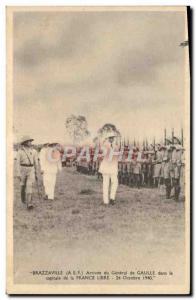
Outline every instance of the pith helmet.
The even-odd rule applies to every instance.
[[[23,136],[21,139],[21,144],[23,144],[28,141],[32,141],[35,139],[33,139],[29,136],[25,135],[27,136]]]
[[[103,138],[106,139],[111,137],[115,137],[119,136],[116,132],[112,131],[110,132],[108,132],[103,135]]]

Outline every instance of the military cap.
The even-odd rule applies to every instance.
[[[25,135],[27,136],[24,136],[21,138],[21,142],[19,143],[23,144],[28,141],[32,141],[35,140],[30,137],[31,136]]]

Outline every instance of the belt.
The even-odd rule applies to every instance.
[[[29,165],[30,164],[22,164],[19,166],[32,167],[33,167],[33,164]]]

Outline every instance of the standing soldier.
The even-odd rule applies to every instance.
[[[180,181],[181,193],[184,197],[185,189],[185,152],[184,152],[185,150],[182,146],[181,153],[181,164],[180,177]]]
[[[118,178],[119,184],[122,184],[123,182],[123,178],[122,180],[123,176],[123,163],[124,162],[120,161],[118,163]]]
[[[141,151],[140,153],[138,148],[134,150],[138,152],[135,152],[133,156],[134,156],[133,161],[133,166],[134,182],[135,185],[139,190],[141,186],[141,160],[142,162],[141,157]]]
[[[172,186],[172,169],[171,160],[173,148],[173,146],[168,144],[167,149],[164,153],[163,160],[163,173],[164,179],[166,190],[166,199],[170,199]]]
[[[142,156],[142,186],[145,186],[146,188],[147,184],[147,175],[148,171],[147,166],[147,156],[146,151],[147,150],[143,149]]]
[[[32,191],[34,180],[38,178],[38,160],[37,151],[34,149],[32,149],[32,143],[33,139],[32,138],[28,136],[24,136],[21,140],[21,147],[18,151],[17,156],[17,177],[19,178],[21,187],[21,201],[27,205],[27,209],[31,209],[34,207],[32,201]]]
[[[181,157],[182,153],[181,152],[182,148],[181,145],[175,145],[175,148],[172,153],[172,159],[173,175],[173,179],[174,193],[174,197],[177,202],[179,200],[180,190],[180,182],[181,164]]]
[[[154,186],[154,181],[153,183],[154,178],[153,177],[154,173],[154,169],[155,153],[155,149],[153,144],[150,144],[148,148],[148,152],[147,150],[148,156],[148,183],[149,187],[153,188]]]
[[[162,156],[161,146],[162,145],[158,144],[155,151],[155,155],[154,168],[154,186],[157,187],[158,187],[159,183],[159,181],[161,173]]]
[[[116,193],[118,185],[118,157],[117,155],[113,156],[114,155],[110,156],[112,153],[112,151],[119,151],[119,147],[115,143],[117,135],[116,132],[109,132],[105,134],[103,145],[107,151],[106,155],[104,157],[100,165],[99,172],[102,173],[103,179],[103,201],[105,205],[111,204],[114,205],[116,201],[115,202]],[[110,188],[110,193],[109,192],[109,186]],[[111,187],[110,187],[110,183],[111,183]]]
[[[57,143],[51,143],[47,145],[47,147],[42,149],[40,153],[40,160],[41,172],[43,175],[43,180],[45,191],[45,200],[53,200],[54,198],[54,193],[56,181],[56,176],[58,171],[61,171],[62,167],[61,156],[60,152],[57,148]]]
[[[165,153],[167,153],[167,147],[165,145],[161,145],[160,148],[161,153],[160,157],[161,163],[161,167],[159,179],[159,192],[160,196],[164,196],[165,194],[165,187],[164,176],[164,172],[165,160],[164,162]]]

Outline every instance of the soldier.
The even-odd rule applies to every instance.
[[[130,161],[128,162],[127,163],[127,171],[128,183],[127,181],[128,186],[130,186],[131,188],[133,181],[133,170],[131,161]]]
[[[127,163],[124,161],[122,161],[122,184],[125,185],[126,185],[127,179]]]
[[[105,205],[109,204],[113,205],[116,203],[115,198],[118,185],[118,156],[112,156],[110,160],[110,155],[112,151],[112,150],[119,151],[119,146],[118,148],[115,144],[116,133],[114,132],[110,132],[105,134],[103,145],[107,151],[107,152],[102,161],[100,165],[99,172],[102,173],[103,179],[103,201]],[[111,182],[110,195],[110,199],[109,197],[109,193],[110,181]]]
[[[185,152],[184,152],[185,150],[182,146],[181,153],[181,162],[180,177],[180,181],[181,193],[184,197],[185,187]]]
[[[42,148],[42,149],[40,153],[40,160],[41,172],[43,175],[43,180],[45,191],[45,200],[53,200],[54,198],[54,191],[56,182],[56,178],[57,172],[62,170],[61,156],[60,152],[57,148],[57,143],[51,143],[46,146],[48,147]]]
[[[134,149],[132,164],[133,164],[133,170],[134,180],[134,184],[139,190],[141,186],[141,161],[142,163],[141,155],[141,151],[140,153],[138,148],[136,149]]]
[[[146,149],[143,149],[142,156],[142,163],[141,167],[142,165],[142,171],[141,169],[142,175],[142,186],[145,186],[146,188],[147,184],[147,177],[148,173],[147,164],[147,154],[145,150]]]
[[[164,173],[164,167],[165,163],[163,159],[165,156],[166,151],[167,153],[167,149],[165,145],[161,145],[160,148],[161,153],[160,157],[161,161],[161,167],[159,179],[159,190],[160,196],[164,196],[165,194]]]
[[[171,159],[173,172],[173,178],[174,194],[174,198],[177,202],[179,200],[180,190],[180,179],[181,167],[182,161],[181,163],[181,158],[182,152],[181,154],[182,147],[179,145],[175,145],[175,149],[173,150]]]
[[[21,191],[21,201],[27,205],[27,209],[31,209],[34,208],[32,201],[32,191],[34,180],[38,178],[38,158],[37,153],[35,149],[32,149],[32,143],[33,139],[32,138],[28,136],[24,136],[21,140],[21,147],[18,151],[17,156],[17,177],[18,177],[20,181]]]
[[[159,183],[159,180],[161,173],[162,156],[161,146],[162,145],[158,144],[156,150],[155,154],[154,169],[154,176],[153,174],[154,180],[154,186],[157,187],[158,187]]]
[[[167,151],[164,152],[163,161],[163,174],[166,190],[166,199],[170,199],[171,193],[172,183],[171,174],[172,170],[171,159],[173,148],[172,144],[167,146]]]
[[[122,184],[123,182],[123,178],[122,180],[123,176],[123,163],[124,162],[120,161],[118,163],[118,178],[119,184]]]
[[[147,150],[148,157],[147,162],[147,173],[148,183],[148,187],[152,188],[153,186],[153,181],[154,167],[154,163],[155,155],[154,146],[152,144],[148,147],[150,148]]]

